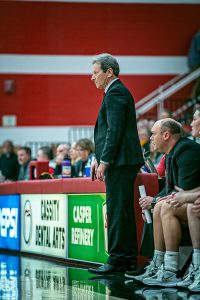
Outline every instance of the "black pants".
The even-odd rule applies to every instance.
[[[137,174],[139,170],[139,166],[124,165],[122,166],[110,169],[107,170],[105,178],[106,186],[106,201],[107,207],[108,229],[108,255],[109,253],[108,263],[113,265],[120,266],[129,266],[136,262],[136,257],[138,253],[137,240],[137,236],[135,220],[134,213],[134,184]]]

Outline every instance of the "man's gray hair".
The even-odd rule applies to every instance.
[[[112,69],[115,76],[118,76],[120,71],[119,65],[116,59],[112,55],[105,53],[101,54],[100,54],[94,57],[92,63],[93,64],[97,63],[101,65],[101,69],[102,69],[104,73],[110,68]]]
[[[165,118],[167,119],[163,119],[161,120],[161,124],[160,131],[162,135],[166,130],[169,130],[170,133],[174,135],[175,134],[182,136],[183,135],[183,131],[182,126],[180,123],[175,120],[170,118]]]

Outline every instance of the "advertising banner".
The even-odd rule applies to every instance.
[[[20,250],[20,196],[18,195],[0,195],[0,248],[16,250]]]
[[[20,279],[19,281],[20,272],[19,257],[15,256],[7,255],[0,254],[0,299],[13,299],[20,300]]]
[[[95,262],[104,263],[108,257],[107,252],[107,226],[106,217],[105,194],[76,194],[72,195],[68,195],[68,258],[73,259],[91,262]]]
[[[21,195],[21,251],[36,253],[46,255],[59,257],[66,258],[67,248],[66,246],[67,242],[66,228],[67,224],[67,211],[66,200],[67,196],[63,194],[38,194],[30,195]]]
[[[54,263],[42,260],[38,260],[22,257],[21,260],[21,300],[34,299],[56,299],[63,300],[67,299],[67,271],[65,266],[58,265]]]

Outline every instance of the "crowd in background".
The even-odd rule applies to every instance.
[[[44,161],[49,160],[49,166],[48,173],[52,175],[52,177],[57,178],[62,177],[62,164],[63,160],[70,160],[71,168],[71,177],[82,177],[86,176],[85,171],[85,166],[90,166],[94,158],[94,144],[90,139],[84,138],[73,142],[72,144],[68,143],[59,144],[55,150],[53,147],[47,146],[40,147],[37,151],[37,157],[32,157],[30,148],[26,146],[14,147],[13,142],[9,140],[3,142],[0,159],[0,182],[6,181],[29,180],[30,178],[30,173],[29,169],[31,160]],[[155,122],[154,120],[140,119],[137,124],[140,141],[142,149],[143,149],[144,157],[150,157],[155,167],[159,167],[163,154],[154,150],[151,143],[150,144],[151,129]],[[160,117],[162,119],[172,116],[169,111],[165,110]],[[185,131],[185,135],[192,138],[187,126]]]
[[[94,144],[90,139],[84,138],[70,144],[68,143],[59,144],[56,149],[54,154],[52,147],[46,146],[40,147],[37,152],[37,157],[33,158],[31,154],[31,148],[26,146],[20,147],[15,151],[15,148],[13,142],[9,140],[5,141],[2,146],[2,151],[0,159],[0,182],[6,181],[29,180],[30,178],[30,163],[32,160],[39,161],[49,161],[49,167],[47,171],[50,174],[55,178],[59,178],[62,177],[62,162],[69,159],[71,168],[71,177],[85,177],[85,167],[86,165],[90,166],[94,156]]]

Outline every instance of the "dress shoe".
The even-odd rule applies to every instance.
[[[100,274],[100,275],[104,274],[108,274],[118,272],[124,272],[126,271],[126,267],[122,266],[116,266],[108,264],[105,264],[103,265],[98,268],[90,268],[87,270],[91,273],[96,274]]]
[[[127,270],[125,274],[126,277],[130,278],[134,278],[136,276],[144,274],[146,270],[146,266],[149,264],[147,264],[143,265],[143,266],[139,268],[136,266],[135,266],[132,268],[127,268]]]
[[[137,264],[132,265],[128,266],[127,265],[126,271],[133,272],[137,271],[138,269],[138,268]]]

